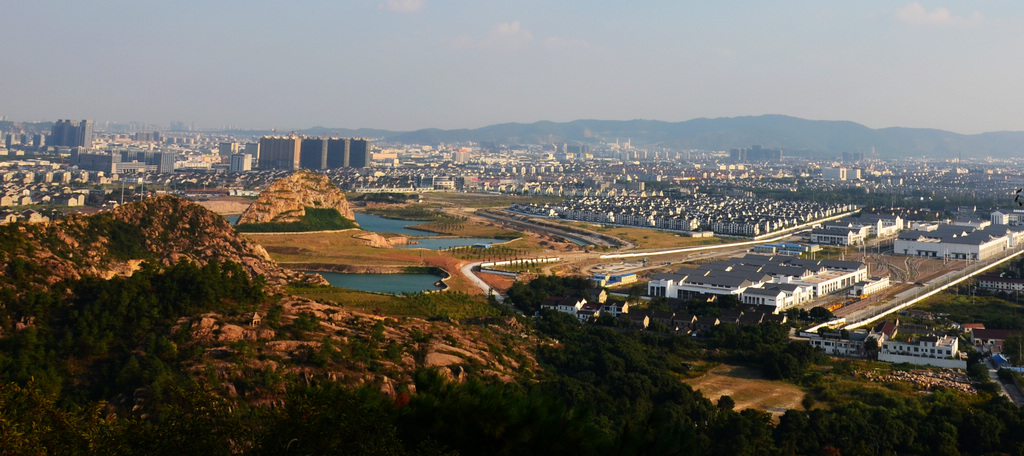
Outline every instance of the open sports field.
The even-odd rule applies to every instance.
[[[788,409],[802,409],[801,401],[806,393],[798,387],[785,381],[765,380],[755,368],[722,364],[712,369],[701,377],[685,380],[694,390],[700,390],[705,397],[716,403],[721,396],[726,395],[734,399],[736,411],[748,408],[760,409],[771,413],[776,420]]]

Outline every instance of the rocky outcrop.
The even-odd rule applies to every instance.
[[[287,177],[279,179],[270,184],[250,206],[243,213],[238,221],[239,225],[247,223],[286,222],[298,221],[305,215],[307,207],[336,209],[344,217],[354,221],[354,214],[343,192],[334,185],[327,176],[306,170],[300,170]]]
[[[400,246],[414,244],[414,241],[411,242],[408,237],[402,236],[385,237],[376,233],[367,232],[353,237],[365,241],[365,245],[377,248],[391,248],[395,246]]]
[[[187,260],[203,266],[211,261],[240,263],[252,276],[263,275],[271,283],[281,283],[298,278],[298,274],[283,269],[271,260],[268,253],[259,245],[240,236],[224,218],[198,205],[174,196],[163,196],[125,205],[111,211],[89,216],[71,215],[53,223],[32,225],[14,224],[0,227],[0,264],[17,264],[16,276],[0,274],[0,288],[9,287],[21,292],[31,289],[46,289],[61,282],[89,276],[107,279],[117,276],[130,276],[145,262],[168,265]]]

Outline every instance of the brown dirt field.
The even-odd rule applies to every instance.
[[[240,197],[221,197],[212,199],[205,201],[197,201],[196,203],[205,207],[210,210],[222,215],[239,214],[246,210],[253,200]]]
[[[748,367],[727,365],[723,364],[712,369],[704,376],[693,379],[683,380],[695,390],[700,390],[704,396],[716,403],[721,396],[728,395],[735,401],[735,410],[739,411],[748,408],[764,410],[772,414],[775,421],[789,409],[802,409],[801,402],[805,394],[799,387],[783,381],[763,379],[758,371]]]
[[[497,291],[502,294],[505,294],[515,281],[515,278],[493,274],[479,273],[478,277]]]

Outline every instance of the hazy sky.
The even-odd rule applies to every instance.
[[[807,1],[414,0],[168,1],[128,0],[12,0],[0,8],[0,114],[15,120],[94,119],[98,121],[137,121],[167,125],[171,120],[194,121],[197,126],[288,129],[315,126],[409,130],[423,128],[474,128],[496,123],[592,119],[681,121],[701,117],[783,114],[812,119],[851,120],[874,128],[894,126],[941,128],[963,133],[1024,129],[1024,2],[1009,0],[891,2],[866,0],[837,2]]]

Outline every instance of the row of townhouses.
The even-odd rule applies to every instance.
[[[509,209],[514,212],[563,218],[581,221],[686,231],[709,230],[721,235],[757,236],[853,210],[850,205],[741,198],[721,196],[696,195],[688,198],[640,197],[587,197],[568,200],[561,205],[535,205],[513,204]]]
[[[731,309],[722,311],[718,317],[710,316],[698,316],[691,314],[642,309],[637,309],[622,301],[608,301],[605,292],[601,289],[589,289],[584,293],[587,297],[575,296],[550,296],[542,303],[541,308],[574,315],[581,323],[606,315],[628,321],[635,326],[644,329],[656,322],[674,331],[688,334],[692,332],[701,332],[723,323],[748,324],[776,323],[781,324],[786,322],[786,316],[762,311],[755,306],[751,306],[746,309]]]

